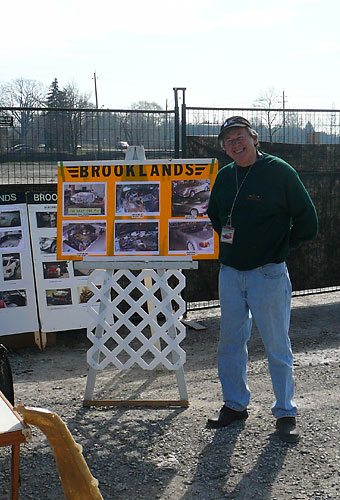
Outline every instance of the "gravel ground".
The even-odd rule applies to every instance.
[[[83,332],[58,333],[56,346],[48,346],[42,353],[35,348],[10,350],[9,355],[14,378],[16,403],[47,408],[59,414],[83,449],[84,456],[105,500],[159,499],[184,500],[259,500],[263,499],[282,500],[306,499],[323,500],[340,498],[339,392],[340,376],[340,292],[293,298],[291,334],[295,359],[296,399],[299,409],[298,423],[303,434],[299,444],[283,444],[275,433],[275,422],[270,412],[273,396],[263,348],[255,327],[249,346],[249,381],[252,393],[250,416],[246,422],[238,422],[227,428],[216,430],[206,429],[206,419],[221,407],[221,394],[215,360],[219,322],[219,309],[190,313],[190,318],[206,326],[204,330],[187,329],[187,336],[183,344],[187,353],[185,373],[190,403],[189,408],[83,408],[82,404],[87,376],[86,351],[89,345]],[[178,392],[175,374],[161,368],[149,373],[136,367],[122,372],[108,369],[98,373],[94,397],[100,399],[178,399]],[[64,498],[51,449],[43,434],[34,427],[31,442],[21,446],[21,477],[20,500],[58,500]],[[10,451],[9,447],[0,449],[0,499],[9,499],[9,494],[4,493],[9,484]]]

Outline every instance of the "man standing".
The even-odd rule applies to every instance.
[[[297,407],[293,400],[294,387],[292,350],[289,335],[291,286],[285,260],[291,248],[298,247],[302,242],[316,238],[318,224],[316,210],[307,191],[295,170],[283,160],[260,151],[257,132],[253,130],[249,121],[238,115],[227,119],[222,126],[218,139],[228,156],[234,160],[219,171],[212,189],[207,213],[219,238],[219,259],[221,264],[219,278],[219,291],[221,310],[221,324],[218,351],[218,372],[222,387],[224,403],[218,417],[209,419],[208,426],[215,428],[225,427],[235,420],[242,420],[248,417],[247,407],[250,400],[250,393],[247,381],[247,343],[250,337],[253,317],[257,325],[267,354],[269,371],[276,400],[272,407],[278,433],[282,440],[288,442],[298,442],[299,432],[296,426]]]

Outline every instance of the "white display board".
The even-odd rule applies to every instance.
[[[76,271],[72,261],[58,260],[56,256],[57,218],[57,193],[28,193],[27,198],[35,276],[36,282],[39,313],[42,332],[62,331],[83,328],[87,328],[90,320],[87,310],[87,301],[94,295],[87,285],[88,277],[93,270]],[[96,283],[100,286],[102,282],[102,272],[97,273]]]
[[[32,260],[27,211],[24,193],[13,193],[0,194],[0,326],[0,336],[3,335],[35,332],[39,330]]]

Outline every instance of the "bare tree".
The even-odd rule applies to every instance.
[[[34,111],[25,108],[38,107],[44,105],[47,89],[43,84],[35,80],[20,78],[18,78],[0,85],[0,105],[4,107],[13,107],[24,108],[22,109],[12,111],[16,124],[15,130],[18,135],[20,142],[27,142],[29,130],[34,118]]]
[[[262,113],[264,117],[266,128],[267,126],[269,137],[269,141],[272,142],[274,134],[278,132],[282,127],[282,112],[277,110],[277,108],[281,107],[281,99],[280,95],[272,86],[260,92],[257,98],[253,103],[255,107],[262,108],[265,110]]]
[[[95,105],[90,101],[91,93],[81,93],[78,86],[74,81],[64,86],[63,90],[67,107],[72,108],[72,111],[68,111],[66,114],[68,122],[68,126],[70,143],[70,147],[73,152],[76,153],[79,143],[82,143],[82,133],[87,127],[87,121],[90,120],[89,114],[79,110],[82,108],[87,109],[91,108],[95,109]],[[96,126],[98,133],[98,148],[99,146],[99,135],[100,125],[100,117],[97,112],[96,119]]]

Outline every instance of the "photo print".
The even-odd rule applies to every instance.
[[[210,194],[210,179],[200,179],[198,180],[184,180],[172,181],[171,210],[171,217],[178,217],[193,218],[202,217],[207,217],[206,211],[207,211]]]
[[[87,285],[85,285],[81,287],[77,287],[78,296],[78,300],[79,304],[86,304],[89,300],[94,294]]]
[[[40,253],[44,255],[49,254],[55,254],[56,252],[56,237],[40,237],[39,240],[39,245]]]
[[[20,290],[10,290],[0,291],[0,308],[22,307],[27,305],[27,295],[26,290],[22,289],[18,289]]]
[[[23,244],[23,234],[21,229],[15,229],[11,230],[0,230],[0,249],[7,248],[13,248],[22,249],[24,245]]]
[[[79,269],[75,267],[73,269],[75,278],[76,277],[87,277],[91,275],[94,270],[95,269]],[[74,265],[74,262],[73,263]]]
[[[171,181],[171,217],[183,217],[193,219],[199,217],[207,217],[207,212],[210,194],[210,179],[201,179],[197,180],[189,180]]]
[[[97,216],[106,215],[106,183],[63,183],[63,216]]]
[[[169,220],[169,228],[168,232],[169,236],[169,254],[174,253],[185,253],[190,255],[203,254],[214,254],[214,236],[211,222],[202,220],[189,221]]]
[[[44,279],[62,279],[69,278],[68,263],[68,261],[49,261],[47,262],[42,262],[43,270],[43,275]]]
[[[20,210],[8,211],[0,210],[0,227],[14,227],[21,226],[21,219]]]
[[[141,216],[148,215],[159,215],[160,211],[160,182],[116,182],[116,215],[132,215],[136,214]]]
[[[55,212],[36,212],[36,216],[37,226],[39,228],[56,228],[57,222],[57,212],[53,211]]]
[[[126,254],[150,254],[155,255],[159,254],[159,225],[158,221],[141,221],[137,222],[131,221],[115,221],[114,230],[114,249],[115,255]]]
[[[2,266],[4,281],[15,280],[20,280],[22,277],[21,270],[21,266],[20,253],[3,253],[2,256]]]
[[[58,289],[49,289],[45,291],[46,295],[46,298],[47,306],[59,306],[72,305],[72,299],[71,288],[62,288]]]
[[[78,254],[102,255],[106,255],[106,222],[86,222],[82,223],[74,221],[67,222],[63,220],[62,235],[62,253],[65,254],[69,253],[74,255]]]

